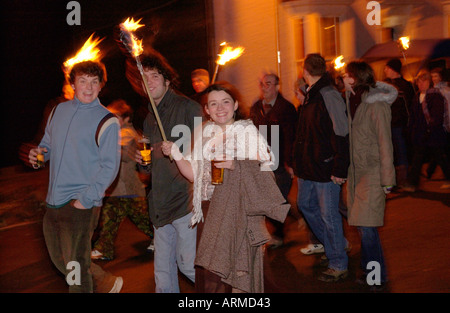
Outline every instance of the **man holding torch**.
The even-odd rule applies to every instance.
[[[151,189],[147,195],[149,206],[149,214],[154,228],[155,260],[154,264],[156,292],[171,293],[179,293],[178,274],[178,269],[193,282],[195,282],[195,274],[194,263],[196,248],[196,227],[190,227],[192,204],[192,185],[179,172],[175,162],[162,154],[161,146],[165,139],[158,124],[157,116],[169,141],[175,141],[179,139],[171,134],[173,128],[178,125],[189,128],[190,134],[186,138],[189,142],[184,142],[190,146],[190,135],[194,130],[194,118],[203,116],[202,109],[196,102],[174,91],[174,87],[177,75],[162,55],[153,50],[150,54],[144,54],[139,57],[142,65],[144,83],[139,77],[136,66],[130,59],[127,63],[127,76],[135,90],[144,96],[147,89],[150,94],[149,98],[155,102],[157,112],[149,105],[149,112],[144,122],[143,129],[144,135],[150,139],[152,150],[152,165],[143,166],[140,152],[137,150],[135,157],[142,172],[151,174]]]
[[[68,74],[68,80],[75,93],[74,99],[58,104],[50,114],[44,135],[38,147],[31,149],[29,155],[29,162],[36,168],[38,156],[43,154],[45,161],[50,161],[50,173],[47,199],[47,209],[43,222],[44,237],[52,261],[59,270],[66,275],[66,280],[69,285],[69,292],[103,292],[115,293],[120,292],[123,282],[122,278],[113,276],[91,261],[91,239],[97,224],[104,194],[117,175],[120,163],[119,131],[120,127],[118,119],[99,102],[98,94],[106,82],[106,70],[102,63],[90,60],[80,62],[74,65]]]

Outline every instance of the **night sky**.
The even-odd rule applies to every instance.
[[[129,16],[136,20],[142,18],[141,24],[146,24],[138,33],[144,40],[144,47],[150,45],[163,54],[178,73],[181,81],[179,90],[187,95],[194,93],[190,81],[190,73],[193,69],[201,67],[209,70],[213,63],[208,47],[208,20],[205,3],[209,0],[140,0],[78,1],[81,7],[81,25],[68,25],[66,19],[71,10],[65,8],[70,1],[41,0],[37,1],[9,1],[2,1],[1,21],[3,62],[1,71],[2,79],[1,89],[2,99],[1,139],[2,147],[0,167],[19,164],[18,149],[21,143],[31,141],[35,136],[42,118],[45,105],[51,100],[61,95],[64,78],[61,66],[64,61],[73,56],[93,32],[99,37],[106,37],[99,45],[104,56],[102,61],[106,66],[109,80],[99,96],[102,104],[107,105],[112,101],[120,98],[125,100],[136,109],[142,104],[142,100],[132,89],[125,77],[125,57],[114,37],[114,29]]]

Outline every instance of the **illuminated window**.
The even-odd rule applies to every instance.
[[[300,18],[294,20],[294,34],[295,54],[297,73],[301,74],[304,59],[305,57],[305,45],[309,47],[309,50],[317,51],[328,61],[332,60],[341,54],[340,51],[340,36],[339,17],[319,17],[313,27],[315,35],[318,41],[314,43],[305,42],[305,30],[304,19]]]
[[[295,54],[295,58],[297,70],[297,73],[301,73],[302,69],[303,61],[305,57],[304,36],[304,24],[303,19],[298,19],[294,20],[294,32]]]
[[[335,58],[340,55],[339,24],[339,17],[320,17],[320,48],[321,54],[326,60],[330,60]]]

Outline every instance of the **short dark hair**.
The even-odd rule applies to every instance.
[[[239,105],[238,104],[238,109],[236,110],[235,121],[245,118],[243,117],[245,116],[240,109],[243,104],[241,101],[242,98],[240,93],[235,86],[225,81],[220,81],[215,83],[208,86],[202,93],[202,95],[208,95],[210,92],[215,91],[223,91],[230,95],[234,102],[238,101]],[[204,105],[207,106],[207,103]]]
[[[307,55],[304,61],[304,67],[311,76],[318,76],[320,77],[326,73],[326,64],[325,60],[320,54],[316,53],[312,53]]]
[[[376,84],[376,81],[373,69],[369,64],[363,61],[352,61],[347,65],[346,70],[347,74],[355,80],[355,89],[361,88],[366,91],[368,91],[370,87],[374,88]]]
[[[107,76],[106,69],[103,63],[94,61],[82,61],[84,62],[77,63],[73,66],[69,74],[69,83],[73,84],[75,83],[75,79],[77,75],[82,75],[95,76],[99,78],[99,81],[102,86],[107,82]]]

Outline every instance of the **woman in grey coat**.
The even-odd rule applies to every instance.
[[[364,273],[362,282],[372,286],[384,285],[387,279],[385,264],[380,240],[377,227],[383,226],[386,196],[395,184],[395,170],[393,160],[393,150],[391,134],[391,113],[390,106],[397,97],[397,92],[396,88],[386,83],[376,82],[373,70],[367,63],[354,61],[348,64],[344,78],[344,82],[346,86],[346,99],[349,122],[350,162],[348,173],[347,199],[348,203],[348,225],[356,226],[361,237],[361,265]]]

